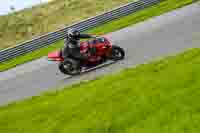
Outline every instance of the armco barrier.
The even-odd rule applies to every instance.
[[[33,51],[51,44],[59,40],[64,39],[64,37],[68,28],[72,28],[70,27],[76,28],[82,32],[87,30],[110,21],[121,17],[137,11],[142,9],[153,5],[158,3],[163,0],[141,0],[134,2],[121,6],[110,11],[106,12],[94,17],[89,18],[78,23],[76,23],[70,26],[68,26],[62,29],[43,35],[33,39],[22,43],[17,45],[16,47],[10,48],[5,49],[0,51],[0,63],[16,57]]]

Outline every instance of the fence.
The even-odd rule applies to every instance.
[[[121,17],[130,14],[147,7],[151,6],[160,2],[162,0],[140,0],[138,1],[129,3],[125,5],[119,7],[107,12],[101,14],[97,16],[93,17],[90,18],[66,27],[62,29],[43,35],[28,41],[22,43],[12,48],[8,48],[0,51],[0,63],[24,54],[28,53],[46,46],[52,44],[57,41],[63,39],[64,39],[66,32],[68,28],[76,28],[82,32],[97,26]]]

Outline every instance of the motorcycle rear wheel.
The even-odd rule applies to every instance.
[[[68,58],[67,60],[66,58],[64,62],[60,62],[58,67],[59,67],[60,72],[64,73],[62,74],[73,75],[77,75],[81,73],[81,67],[77,64],[79,64],[76,60]]]

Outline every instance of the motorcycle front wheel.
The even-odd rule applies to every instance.
[[[113,44],[110,56],[110,59],[115,61],[124,59],[125,55],[125,52],[124,51],[121,47],[114,45]]]

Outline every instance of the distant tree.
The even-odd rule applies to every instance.
[[[15,7],[11,5],[10,8],[10,9],[12,13],[15,12]]]

